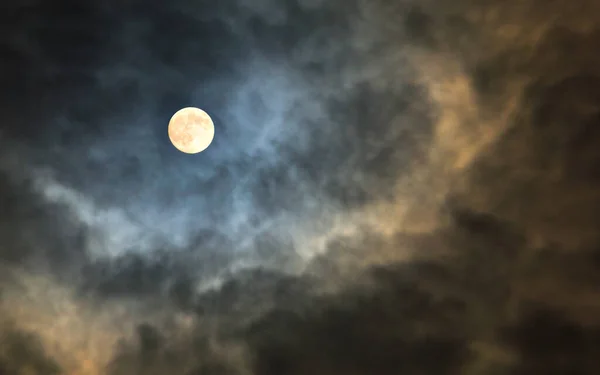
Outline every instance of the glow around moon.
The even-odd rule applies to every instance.
[[[198,108],[191,107],[187,107],[176,112],[172,117],[169,123],[168,130],[169,137],[172,143],[179,151],[190,154],[195,154],[204,151],[212,143],[214,136],[214,123],[208,114],[204,111]]]

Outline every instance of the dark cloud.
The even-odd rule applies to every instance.
[[[406,33],[406,37],[410,42],[420,46],[424,45],[428,45],[434,42],[433,38],[435,23],[432,16],[418,6],[413,5],[405,14],[403,23]]]
[[[255,368],[256,373],[273,374],[300,374],[308,371],[319,374],[334,372],[392,374],[401,371],[419,371],[425,373],[435,373],[448,374],[455,372],[468,352],[463,341],[453,337],[414,337],[407,325],[419,323],[409,318],[402,323],[397,317],[400,311],[389,311],[371,300],[355,302],[369,304],[368,308],[350,312],[334,309],[326,311],[323,316],[315,319],[304,319],[275,312],[266,316],[265,324],[254,327],[252,342],[256,357]],[[395,325],[391,330],[389,324]]]
[[[536,47],[533,56],[527,60],[505,55],[479,66],[475,76],[484,99],[498,89],[501,94],[507,87],[501,82],[526,82],[521,103],[513,117],[514,121],[494,147],[482,154],[474,169],[474,181],[468,194],[475,198],[480,190],[484,196],[479,199],[485,208],[520,224],[553,242],[559,242],[568,247],[594,246],[598,239],[596,229],[589,225],[597,220],[596,214],[600,196],[596,194],[599,137],[596,126],[600,112],[600,77],[596,56],[586,52],[598,37],[597,33],[579,34],[560,28],[552,28]],[[570,59],[561,59],[563,55],[575,56]]]
[[[213,314],[223,320],[232,319],[230,325],[218,329],[223,340],[244,341],[250,349],[250,361],[255,373],[266,374],[325,373],[345,371],[352,373],[392,374],[399,370],[441,374],[455,373],[470,356],[465,328],[469,326],[467,305],[458,294],[442,293],[435,287],[436,283],[452,282],[443,266],[432,264],[384,267],[374,270],[371,274],[376,286],[362,290],[348,290],[334,297],[308,295],[302,281],[280,275],[256,272],[230,280],[214,297],[205,294],[197,306],[208,306],[201,314]],[[230,371],[237,374],[236,363],[227,363],[226,359],[211,350],[204,332],[198,330],[192,343],[183,344],[168,340],[169,333],[162,333],[156,328],[145,324],[138,327],[138,340],[123,347],[111,366],[111,374],[138,373],[160,373],[167,370],[182,371],[187,366],[194,368],[190,374],[218,371]],[[253,314],[253,307],[262,306],[265,300],[272,300],[274,308],[266,313]],[[435,282],[427,286],[423,286],[429,281]],[[248,319],[251,314],[259,318]]]
[[[135,0],[82,5],[69,0],[51,4],[34,0],[0,6],[0,20],[6,32],[0,37],[0,94],[3,123],[0,132],[0,318],[11,317],[15,323],[0,329],[0,375],[69,373],[77,360],[107,375],[154,374],[472,374],[593,374],[600,349],[598,290],[598,251],[600,75],[593,3],[576,10],[565,2],[452,3],[422,2],[223,1],[218,3],[180,1],[164,4]],[[175,109],[199,103],[213,115],[219,128],[213,146],[199,157],[180,156],[166,140],[165,125]],[[421,216],[436,218],[420,226],[409,212],[429,210],[423,196],[442,205]],[[448,147],[473,157],[459,166],[450,157],[432,161]],[[490,139],[482,147],[476,133],[481,129]],[[60,324],[69,328],[58,334],[45,328]],[[85,346],[87,358],[69,358]],[[464,132],[472,143],[458,140]]]
[[[502,322],[502,311],[510,296],[510,268],[522,240],[509,226],[488,215],[452,209],[453,229],[439,235],[451,251],[447,262],[428,260],[403,264],[378,266],[355,277],[351,287],[344,288],[334,295],[314,293],[318,289],[305,278],[292,277],[274,272],[256,271],[236,274],[218,290],[203,294],[196,302],[196,311],[204,316],[217,316],[224,320],[232,319],[230,325],[219,329],[220,335],[247,343],[255,373],[264,374],[326,373],[336,372],[390,374],[405,371],[439,374],[455,374],[476,357],[469,346],[483,328]],[[156,347],[160,341],[158,334],[148,326],[140,329],[140,342],[134,358],[144,355],[147,346]],[[422,245],[419,251],[427,251],[427,241],[416,241]],[[202,362],[208,354],[199,354],[198,361]],[[134,361],[125,356],[120,362]]]
[[[57,375],[61,374],[61,369],[57,363],[46,355],[42,344],[38,339],[35,333],[26,332],[10,327],[3,326],[0,332],[0,374],[4,375],[27,374],[40,375],[44,374],[51,375]]]
[[[125,296],[129,295],[136,296],[153,295],[160,294],[164,289],[172,274],[172,267],[166,257],[157,257],[157,259],[148,259],[139,255],[126,255],[112,261],[97,261],[83,269],[83,274],[85,278],[83,290],[92,290],[103,295],[114,296]]]
[[[514,373],[521,374],[537,373],[542,372],[548,374],[563,374],[567,373],[582,374],[592,374],[596,368],[594,361],[600,351],[600,332],[597,328],[587,327],[570,320],[559,312],[547,309],[539,308],[529,312],[518,321],[515,325],[505,328],[502,333],[503,338],[517,349],[521,357],[521,363]]]
[[[0,203],[2,210],[0,217],[0,236],[2,243],[0,247],[0,259],[3,266],[16,267],[49,271],[64,276],[68,279],[69,264],[81,264],[86,260],[85,247],[86,228],[71,220],[69,213],[59,206],[47,205],[34,191],[33,182],[29,179],[20,177],[14,178],[6,173],[0,173]]]

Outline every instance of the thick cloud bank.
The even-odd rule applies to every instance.
[[[599,233],[600,107],[599,6],[593,1],[500,1],[496,2],[257,0],[143,2],[134,0],[84,4],[74,1],[12,0],[0,6],[0,86],[2,122],[0,129],[0,375],[110,375],[459,374],[595,374],[600,353]],[[215,142],[204,152],[194,156],[179,153],[169,144],[166,128],[170,115],[183,106],[200,106],[215,118]]]

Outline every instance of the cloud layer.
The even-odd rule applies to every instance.
[[[458,2],[450,5],[435,1],[225,1],[213,4],[180,0],[165,4],[131,1],[84,5],[65,0],[50,6],[41,1],[4,5],[1,72],[3,122],[0,132],[0,374],[128,375],[133,374],[468,374],[593,373],[600,348],[598,276],[598,128],[600,116],[600,65],[595,54],[598,6],[589,0],[574,8],[566,2]],[[215,118],[216,140],[206,152],[193,157],[179,153],[167,142],[166,125],[172,112],[189,105],[202,107]]]

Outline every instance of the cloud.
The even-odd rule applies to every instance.
[[[59,375],[61,370],[59,366],[53,359],[48,357],[44,352],[43,346],[39,341],[35,334],[21,331],[12,327],[2,327],[0,334],[2,341],[0,348],[0,373],[5,374],[20,374],[27,373],[36,375],[40,374]]]
[[[562,373],[570,371],[577,371],[585,374],[594,372],[593,364],[590,360],[596,355],[600,349],[599,333],[597,328],[585,327],[571,321],[559,312],[547,309],[540,308],[532,311],[517,324],[507,328],[502,332],[504,340],[514,345],[521,354],[522,360],[515,373],[519,374],[529,373],[533,371],[543,371],[549,373]]]
[[[10,32],[1,37],[9,57],[3,61],[2,92],[14,92],[14,105],[3,109],[0,167],[1,316],[11,323],[2,328],[0,372],[59,374],[280,374],[311,373],[388,374],[404,372],[440,374],[566,372],[594,373],[590,364],[598,351],[597,234],[597,181],[598,63],[594,54],[596,5],[589,1],[576,10],[559,2],[462,3],[271,1],[239,1],[212,3],[178,1],[161,5],[134,1],[74,7],[79,16],[72,23],[59,6],[11,7]],[[174,110],[190,105],[200,105],[215,117],[218,132],[213,145],[197,158],[180,155],[168,143],[165,126]]]

